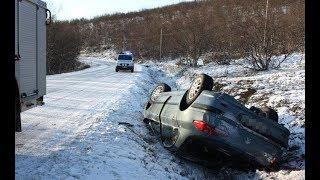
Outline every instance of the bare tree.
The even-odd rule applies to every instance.
[[[211,37],[210,30],[211,27],[207,25],[209,24],[206,18],[201,12],[194,12],[196,13],[192,13],[188,14],[187,18],[183,19],[181,24],[181,28],[178,32],[177,30],[177,36],[176,34],[175,39],[176,41],[179,46],[179,48],[185,50],[187,56],[191,61],[191,65],[196,67],[197,63],[197,62],[201,55],[211,49],[212,49],[212,44],[210,41]]]
[[[240,15],[240,19],[242,19],[242,25],[238,25],[238,29],[237,29],[244,38],[242,38],[242,44],[241,49],[245,55],[246,59],[251,63],[250,69],[251,68],[258,71],[268,70],[270,67],[275,68],[279,68],[282,63],[293,53],[297,51],[303,45],[297,42],[292,42],[293,34],[287,32],[293,30],[288,30],[289,27],[285,21],[281,21],[287,16],[282,10],[282,6],[278,7],[274,6],[273,4],[269,4],[269,8],[267,5],[266,13],[269,11],[268,16],[261,11],[261,4],[256,4],[250,8],[257,13],[248,13],[248,15],[242,14]],[[284,55],[280,59],[279,58],[280,55]]]
[[[82,64],[76,60],[78,56],[82,47],[81,37],[79,32],[77,28],[67,22],[63,22],[55,21],[48,27],[47,32],[47,72],[49,74],[53,74],[67,72],[77,70]]]

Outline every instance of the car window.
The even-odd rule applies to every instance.
[[[118,60],[132,60],[132,56],[128,55],[119,55],[118,58]]]

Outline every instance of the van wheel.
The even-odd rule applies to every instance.
[[[161,83],[159,84],[155,87],[151,93],[150,100],[151,102],[155,102],[156,98],[160,95],[160,93],[164,92],[168,92],[171,91],[171,87],[168,85],[164,83]]]
[[[200,74],[193,80],[189,89],[187,92],[186,97],[186,105],[189,106],[193,103],[203,90],[212,90],[213,86],[213,81],[212,77],[209,76],[205,74]]]
[[[18,95],[16,95],[15,100],[15,131],[17,132],[21,132],[21,108],[20,99]]]

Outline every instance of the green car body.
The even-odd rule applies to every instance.
[[[260,116],[244,106],[231,96],[222,93],[204,90],[190,106],[186,108],[184,101],[187,91],[161,92],[154,102],[148,101],[145,106],[144,111],[144,118],[148,120],[150,125],[158,132],[160,132],[163,143],[166,147],[184,157],[193,161],[203,161],[202,156],[204,151],[205,152],[231,159],[236,159],[260,166],[267,167],[271,166],[277,163],[288,146],[288,140],[290,133],[288,129],[266,117]]]

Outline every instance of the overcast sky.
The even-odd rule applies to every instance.
[[[158,7],[177,3],[185,1],[193,1],[191,0],[43,0],[47,3],[48,9],[50,9],[53,15],[56,15],[57,20],[68,20],[78,18],[92,18],[96,16],[107,14],[112,14],[118,12],[124,12],[137,11],[142,9],[146,9]]]

